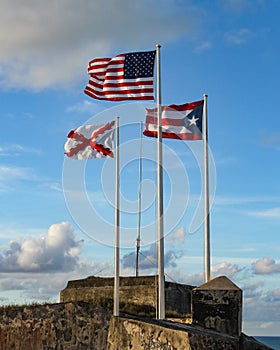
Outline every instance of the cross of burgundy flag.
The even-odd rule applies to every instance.
[[[89,81],[84,91],[88,95],[93,98],[101,100],[117,101],[128,100],[154,100],[154,84],[153,80],[154,68],[154,64],[156,51],[148,51],[144,52],[139,52],[120,54],[112,58],[96,58],[89,62],[88,67],[88,73],[90,77]]]
[[[182,105],[178,105],[162,106],[162,138],[166,138],[186,140],[202,140],[202,121],[204,100],[188,103]],[[145,136],[152,137],[157,137],[158,131],[158,124],[157,107],[152,109],[146,109],[146,116],[145,129],[143,133]]]
[[[71,158],[81,160],[92,158],[114,157],[113,148],[114,150],[114,138],[115,120],[104,125],[94,126],[96,125],[84,125],[77,128],[69,132],[67,140],[64,147],[66,155]]]

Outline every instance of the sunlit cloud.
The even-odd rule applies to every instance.
[[[74,232],[70,224],[71,223],[63,222],[59,224],[53,224],[49,229],[47,234],[37,239],[33,237],[28,237],[21,242],[16,240],[10,241],[8,248],[2,249],[0,255],[0,272],[30,272],[67,271],[73,270],[78,262],[78,258],[80,253],[80,249],[81,241],[75,241]]]
[[[257,274],[271,274],[280,273],[280,263],[278,263],[273,259],[267,257],[261,258],[263,259],[258,260],[252,264],[252,268],[254,273]]]

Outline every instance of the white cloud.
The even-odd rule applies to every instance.
[[[198,286],[202,285],[204,282],[204,277],[205,277],[203,272],[199,272],[199,273],[189,275],[186,277],[185,278],[184,282],[190,285],[197,286]],[[181,279],[183,282],[182,278],[181,276]]]
[[[0,164],[0,192],[10,192],[14,190],[14,185],[13,187],[14,182],[19,181],[38,181],[38,176],[37,176],[32,168],[25,167],[11,166],[10,165]],[[0,151],[0,157],[1,155],[1,149]]]
[[[176,276],[176,282],[189,284],[195,286],[199,286],[203,284],[205,280],[205,276],[204,272],[199,272],[192,274],[187,273],[185,269],[174,269],[174,268],[167,271],[168,275],[172,276]],[[237,275],[244,270],[235,264],[225,263],[227,262],[222,262],[211,267],[211,277],[212,279],[219,276],[226,276],[230,279],[236,279],[240,276]],[[175,267],[173,266],[170,264],[171,267]]]
[[[127,2],[127,0],[84,0],[80,3],[74,0],[50,1],[47,7],[45,2],[41,0],[14,1],[2,0],[0,16],[1,25],[0,40],[1,49],[0,56],[0,84],[5,87],[27,88],[37,90],[47,87],[67,86],[75,80],[85,76],[88,60],[98,56],[108,55],[113,49],[121,47],[125,50],[151,49],[158,41],[162,44],[179,38],[194,30],[200,12],[193,7],[178,4],[173,0],[162,2],[160,7],[157,2],[145,0],[138,2]]]
[[[181,227],[178,229],[170,235],[169,234],[166,238],[166,242],[171,243],[173,243],[184,244],[186,239],[186,231],[184,227]]]
[[[91,275],[113,276],[113,268],[112,264],[105,261],[100,263],[94,263],[80,262],[76,264],[74,269],[70,271],[51,271],[50,273],[44,272],[23,273],[23,272],[18,273],[14,272],[11,276],[11,273],[2,273],[0,277],[0,290],[3,297],[0,301],[4,304],[12,304],[10,303],[21,304],[24,299],[24,303],[28,303],[34,301],[55,302],[59,301],[59,292],[66,287],[68,280],[75,280],[85,278]]]
[[[253,36],[253,34],[250,29],[246,28],[242,28],[240,29],[225,33],[225,40],[233,44],[239,45],[243,45],[247,43]]]
[[[250,211],[249,214],[253,216],[267,218],[280,218],[280,207],[274,207],[276,208],[272,208],[260,211]]]
[[[258,281],[258,282],[251,284],[247,284],[242,287],[243,290],[246,291],[254,291],[258,289],[264,285],[264,282],[262,281]]]
[[[280,302],[280,288],[278,288],[274,290],[268,292],[266,298],[267,301],[276,302]]]
[[[211,47],[212,49],[212,43],[208,41],[205,41],[201,43],[195,48],[195,52],[200,53],[201,53],[210,49]]]
[[[37,239],[32,237],[26,238],[23,242],[11,241],[8,248],[2,249],[0,256],[0,272],[37,272],[60,271],[72,271],[78,263],[81,242],[75,240],[74,232],[70,224],[66,222],[61,223],[51,225],[46,235]]]
[[[0,165],[0,181],[7,180],[36,180],[37,176],[34,174],[32,169],[31,168],[12,166]]]
[[[232,278],[239,272],[243,270],[237,266],[239,265],[227,263],[225,262],[223,262],[216,265],[212,266],[211,271],[212,278],[224,275],[231,279]]]
[[[19,156],[25,153],[31,154],[34,155],[40,155],[41,153],[41,151],[37,149],[32,148],[23,146],[18,144],[6,144],[4,145],[0,145],[0,157],[12,157]]]
[[[265,257],[261,259],[252,264],[252,268],[254,273],[257,274],[269,274],[280,273],[280,263],[278,263],[273,259],[266,257]]]
[[[272,328],[275,324],[275,322],[264,322],[266,323],[262,323],[260,326],[261,329],[267,329]]]
[[[222,206],[229,205],[244,204],[258,202],[262,199],[255,197],[246,197],[228,196],[222,196],[217,195],[215,198],[215,203],[216,207],[218,205]]]
[[[99,104],[91,101],[83,100],[83,101],[75,105],[70,106],[67,108],[67,112],[80,113],[90,113],[94,114],[101,110],[101,108]]]

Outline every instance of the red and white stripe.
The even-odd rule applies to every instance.
[[[120,101],[123,100],[153,100],[154,96],[153,77],[129,79],[124,79],[124,70],[125,54],[120,54],[113,58],[98,58],[91,61],[88,66],[88,71],[90,78],[84,92],[91,97],[102,100]]]
[[[203,104],[203,100],[194,102],[188,103],[182,105],[178,105],[162,106],[162,138],[166,138],[186,140],[201,140],[203,135],[196,134],[187,128],[185,124],[185,120],[192,111],[200,105]],[[146,119],[145,126],[144,135],[150,137],[157,137],[158,131],[158,116],[157,107],[152,109],[146,109]]]

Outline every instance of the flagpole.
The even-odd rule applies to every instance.
[[[120,198],[119,193],[119,117],[116,117],[116,146],[115,151],[116,149],[116,154],[115,158],[116,158],[115,191],[115,263],[114,286],[114,313],[113,311],[114,316],[119,316],[119,247],[120,243],[119,236],[120,221],[119,198]]]
[[[207,99],[208,95],[204,93],[204,98],[203,121],[203,129],[204,151],[204,217],[205,221],[204,226],[205,251],[205,282],[209,282],[210,278],[210,224],[209,201],[209,180],[208,157],[208,132]]]
[[[158,319],[165,319],[165,294],[164,271],[164,239],[163,216],[163,186],[162,163],[162,132],[161,99],[161,83],[160,60],[160,50],[161,46],[158,44],[156,45],[157,59],[157,99],[158,121],[158,176],[157,180],[158,192],[158,206],[157,210],[158,214]]]
[[[139,188],[138,207],[138,234],[137,238],[136,257],[136,277],[140,276],[139,275],[139,257],[140,245],[141,239],[140,241],[141,227],[141,216],[142,188],[142,121],[140,121],[140,146],[139,165]]]

